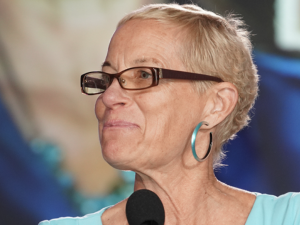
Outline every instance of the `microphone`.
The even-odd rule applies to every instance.
[[[140,189],[142,190],[135,191],[129,198],[126,205],[126,215],[129,225],[164,225],[165,219],[165,213],[163,205],[159,197],[153,192],[149,190],[145,189]]]

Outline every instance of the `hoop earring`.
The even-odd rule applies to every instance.
[[[201,126],[204,124],[207,126],[209,125],[207,122],[203,121],[199,123],[194,130],[194,131],[192,135],[191,142],[192,152],[195,159],[199,162],[201,162],[208,158],[209,155],[211,151],[212,143],[212,134],[210,131],[210,140],[209,147],[205,156],[201,159],[198,157],[195,149],[195,144],[196,136]]]

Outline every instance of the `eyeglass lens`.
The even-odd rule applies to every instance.
[[[86,75],[83,81],[83,86],[85,93],[92,94],[102,93],[109,87],[112,82],[111,78],[112,79],[115,77],[117,78],[122,88],[134,90],[135,89],[141,89],[146,88],[151,86],[153,82],[153,73],[151,69],[149,68],[131,68],[121,73],[120,77],[118,77],[113,75],[100,72],[93,72],[86,74]]]

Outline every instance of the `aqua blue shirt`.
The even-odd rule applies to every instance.
[[[256,199],[252,209],[248,217],[247,221],[245,225],[300,225],[300,193],[288,193],[284,195],[278,197],[270,195],[256,193]],[[43,221],[38,225],[102,225],[101,217],[103,213],[109,206],[97,212],[81,217],[76,217],[74,218],[68,217],[50,220],[51,221]]]
[[[246,225],[300,225],[300,193],[288,193],[278,197],[270,195],[262,194],[257,194],[256,200],[250,213],[247,220]]]

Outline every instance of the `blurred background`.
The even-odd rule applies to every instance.
[[[88,71],[99,70],[104,60],[109,42],[118,21],[127,13],[145,4],[169,2],[156,0],[18,0],[11,1],[0,0],[0,225],[24,224],[36,224],[42,220],[65,216],[79,216],[96,211],[105,206],[114,204],[132,193],[134,176],[132,172],[116,171],[103,160],[98,139],[97,123],[94,113],[94,104],[97,96],[85,96],[80,93],[79,75]],[[259,97],[252,113],[251,125],[239,132],[238,137],[226,145],[227,157],[224,162],[227,166],[216,171],[217,177],[228,184],[251,191],[278,195],[291,191],[300,191],[300,183],[299,175],[300,167],[300,0],[193,0],[195,4],[223,15],[230,13],[238,14],[243,18],[252,34],[254,49],[253,54],[261,77]],[[190,1],[176,1],[181,5]]]

